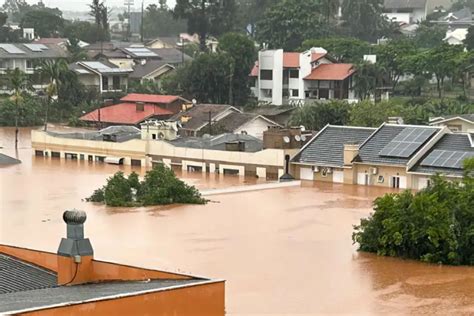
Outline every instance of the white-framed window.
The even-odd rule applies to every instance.
[[[31,60],[26,60],[26,68],[28,69],[32,69],[36,68],[34,66],[34,62]]]
[[[298,97],[299,95],[299,90],[297,89],[292,89],[291,92],[291,96],[294,97]]]
[[[8,62],[5,60],[0,60],[0,69],[1,69],[3,70],[8,68]]]

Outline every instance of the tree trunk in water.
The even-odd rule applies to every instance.
[[[48,123],[48,117],[50,102],[50,98],[48,97],[46,105],[45,117],[44,124],[44,131],[47,131]]]
[[[18,136],[19,132],[18,125],[19,114],[18,101],[16,101],[16,107],[15,124],[15,149],[18,149]]]

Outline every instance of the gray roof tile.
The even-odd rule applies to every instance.
[[[378,153],[389,143],[401,132],[408,127],[416,127],[422,130],[429,129],[438,132],[441,128],[428,127],[424,126],[408,125],[396,125],[384,124],[362,145],[359,151],[359,154],[356,161],[369,164],[377,164],[400,165],[406,165],[411,158],[417,151],[408,158],[392,157],[382,156]],[[436,133],[434,133],[426,142],[418,148],[422,148],[429,140],[431,140]]]
[[[12,45],[24,52],[24,53],[20,54],[16,54],[8,53],[5,49],[0,48],[0,59],[29,59],[58,58],[66,58],[68,54],[65,50],[58,46],[53,44],[42,44],[48,48],[44,50],[38,51],[33,51],[29,49],[22,44],[0,43],[1,44],[5,44]]]
[[[474,148],[471,143],[467,134],[446,134],[422,157],[418,160],[417,164],[409,171],[431,174],[442,173],[446,175],[462,176],[463,172],[463,169],[445,168],[429,166],[421,166],[422,161],[434,150],[445,150],[450,151],[469,152],[474,153]]]
[[[188,121],[182,124],[183,128],[191,130],[198,130],[209,121],[209,111],[211,114],[211,121],[215,123],[215,117],[219,115],[228,110],[232,109],[232,106],[223,104],[198,104],[185,112],[181,112],[173,116],[170,120],[181,120],[182,117],[189,117]]]
[[[364,141],[377,130],[374,128],[365,128],[341,126],[333,126],[329,125],[309,142],[295,157],[292,161],[295,162],[313,164],[323,166],[338,166],[342,167],[344,164],[344,145],[349,144],[360,144]]]

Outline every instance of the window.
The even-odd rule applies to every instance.
[[[34,65],[33,61],[31,60],[27,60],[26,63],[26,68],[29,69],[33,69],[35,68]]]
[[[272,89],[261,89],[261,93],[262,97],[267,98],[272,98]]]
[[[391,183],[391,187],[394,188],[400,188],[400,177],[396,176],[392,176],[391,181],[392,179]]]
[[[105,91],[109,90],[108,87],[109,83],[108,82],[108,77],[102,77],[102,90],[106,90]]]
[[[295,79],[299,78],[299,70],[297,69],[291,69],[289,72],[289,77],[292,78],[297,78]]]
[[[380,183],[384,183],[384,176],[380,175],[379,174],[377,182]]]
[[[273,78],[273,71],[271,70],[260,70],[260,80],[272,80]]]
[[[285,89],[283,90],[282,91],[282,96],[284,97],[288,97],[289,95],[289,91]]]
[[[0,69],[5,69],[9,68],[7,66],[7,62],[4,60],[0,60]]]
[[[298,97],[299,95],[299,90],[297,89],[292,89],[291,92],[292,97]]]
[[[113,79],[113,89],[116,90],[120,90],[120,77],[118,76],[114,76]]]
[[[157,136],[154,132],[152,135],[152,139],[155,140],[157,139]]]

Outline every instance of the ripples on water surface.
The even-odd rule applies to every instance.
[[[87,211],[86,233],[91,239],[98,258],[207,276],[226,279],[227,310],[231,315],[250,314],[324,315],[385,314],[467,315],[474,315],[474,269],[466,267],[444,267],[357,253],[351,241],[352,225],[370,213],[372,200],[386,191],[364,187],[305,183],[302,188],[290,188],[216,196],[212,196],[213,203],[203,206],[172,206],[128,209],[97,206],[81,200],[104,183],[106,178],[118,170],[117,166],[45,159],[32,157],[29,139],[29,130],[22,128],[19,155],[24,162],[20,165],[0,168],[0,242],[55,252],[65,229],[61,216],[64,209],[76,207]],[[255,179],[227,178],[198,174],[185,174],[180,176],[200,188],[213,188],[254,183]],[[12,129],[0,129],[0,152],[14,156]],[[131,171],[131,167],[119,167],[126,173]]]

